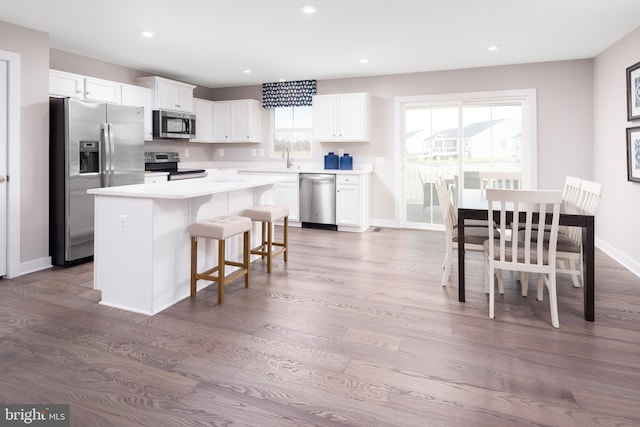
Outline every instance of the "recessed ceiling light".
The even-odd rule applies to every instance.
[[[154,37],[155,34],[152,31],[148,30],[142,30],[141,32],[140,30],[140,35],[145,38],[150,38]]]
[[[243,73],[247,74],[251,74],[251,70],[250,69],[246,69],[242,71],[244,72]]]
[[[499,50],[500,46],[498,45],[492,45],[487,48],[488,51],[495,51]]]
[[[283,78],[280,78],[279,80],[280,82],[284,82],[287,80]]]
[[[314,14],[317,10],[317,8],[315,6],[311,5],[306,5],[301,8],[302,13],[309,15]]]
[[[365,64],[369,62],[370,61],[366,58],[361,58],[359,61],[360,63]]]

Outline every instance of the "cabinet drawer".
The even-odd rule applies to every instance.
[[[337,175],[336,178],[336,184],[351,184],[355,185],[359,184],[359,176],[357,175]]]

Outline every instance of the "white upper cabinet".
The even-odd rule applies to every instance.
[[[193,112],[193,90],[195,86],[188,84],[167,79],[155,76],[142,77],[137,79],[138,84],[152,89],[152,108],[170,110],[184,112]]]
[[[214,131],[214,142],[261,142],[261,118],[260,101],[252,99],[244,99],[242,100],[218,101],[213,102]]]
[[[81,99],[84,99],[84,76],[55,70],[50,70],[49,75],[49,91],[50,95],[62,97],[69,97]]]
[[[122,104],[140,107],[144,107],[144,139],[149,141],[153,139],[152,126],[152,91],[148,88],[134,85],[122,84],[121,87],[121,94]]]
[[[92,101],[119,103],[121,102],[121,84],[117,82],[95,78],[85,76],[56,70],[50,70],[49,75],[49,92],[51,96],[68,97]]]
[[[195,98],[193,100],[193,112],[196,116],[196,137],[190,141],[194,142],[204,142],[209,143],[214,141],[214,103],[215,102],[201,99]]]
[[[86,77],[84,82],[85,100],[115,103],[121,103],[121,83],[100,79]]]
[[[322,142],[333,141],[369,141],[370,136],[371,108],[371,98],[367,93],[350,93],[348,94],[318,95],[313,96],[313,140]]]

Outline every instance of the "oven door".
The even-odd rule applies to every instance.
[[[196,117],[194,114],[186,113],[181,113],[163,110],[153,110],[153,137],[156,138],[179,139],[184,139],[195,138],[196,126]]]

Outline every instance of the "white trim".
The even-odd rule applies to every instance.
[[[528,149],[530,170],[523,170],[524,179],[530,179],[529,185],[531,189],[537,189],[537,92],[535,88],[527,89],[475,92],[428,95],[394,97],[394,148],[395,210],[395,219],[396,227],[402,226],[405,213],[403,178],[404,170],[403,161],[404,157],[401,151],[403,134],[402,111],[403,104],[412,103],[459,103],[463,101],[476,101],[514,98],[525,99],[523,115],[528,115],[528,122],[532,126],[528,129],[529,141],[523,141]],[[525,119],[522,123],[528,123]]]
[[[597,247],[624,267],[637,276],[640,277],[640,263],[631,258],[623,252],[612,246],[608,243],[601,239],[596,237],[596,247]]]
[[[51,257],[45,257],[38,259],[32,260],[21,264],[20,269],[20,274],[26,274],[35,272],[47,269],[52,268],[52,262]]]
[[[7,278],[21,276],[20,255],[21,251],[20,238],[21,229],[20,218],[20,113],[20,94],[21,74],[20,55],[12,52],[0,50],[0,60],[8,61],[8,138],[7,143],[8,155],[7,174],[10,179],[7,185],[7,206],[8,210],[7,221]]]

